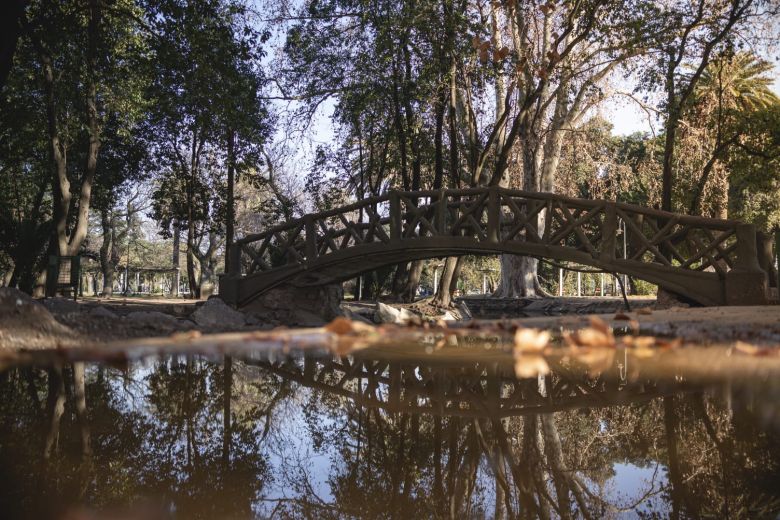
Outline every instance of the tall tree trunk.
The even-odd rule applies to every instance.
[[[226,232],[225,266],[224,270],[227,274],[230,263],[230,253],[234,240],[235,210],[234,188],[235,182],[235,134],[231,127],[228,132],[227,141],[227,193],[226,224],[225,228]]]
[[[181,231],[180,223],[176,220],[174,220],[173,225],[172,266],[174,270],[174,279],[172,285],[172,292],[173,296],[178,297],[179,295],[180,279],[180,253]]]
[[[103,237],[100,252],[100,260],[101,272],[103,276],[103,281],[102,296],[109,297],[113,294],[113,288],[115,272],[115,265],[112,261],[111,254],[115,244],[113,243],[114,233],[111,216],[109,210],[101,209],[101,225],[103,233]]]
[[[195,226],[194,222],[190,219],[188,226],[187,240],[186,263],[188,278],[188,283],[190,291],[190,298],[200,298],[200,288],[196,271],[195,260],[195,253],[194,248],[196,247],[194,243]]]

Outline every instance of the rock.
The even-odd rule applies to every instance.
[[[242,313],[233,309],[219,298],[210,298],[194,312],[190,315],[190,319],[201,327],[208,328],[230,329],[243,327],[246,323],[246,316]]]
[[[345,317],[349,318],[350,320],[364,323],[369,324],[373,324],[373,321],[369,319],[357,312],[355,312],[348,308],[342,308]]]
[[[98,306],[89,311],[89,315],[97,317],[114,319],[118,317],[114,312],[103,306]]]
[[[57,321],[49,310],[28,295],[14,288],[2,287],[0,291],[0,349],[25,349],[67,347],[78,343],[78,337],[74,331]]]
[[[28,295],[14,288],[6,287],[0,287],[0,317],[11,316],[19,314],[28,308],[32,305],[36,305],[45,311],[38,303]],[[47,310],[45,314],[49,314]]]
[[[145,325],[168,325],[168,326],[177,324],[178,320],[173,316],[161,312],[153,311],[134,311],[136,312],[131,312],[125,316],[125,319]]]
[[[456,321],[457,319],[450,311],[446,311],[440,318],[441,320],[446,321]]]
[[[267,291],[240,310],[245,313],[253,320],[263,323],[276,323],[288,325],[318,326],[344,314],[339,306],[343,297],[343,290],[340,283],[331,285],[306,287],[282,286]]]
[[[80,305],[72,299],[59,297],[50,297],[52,298],[47,298],[42,301],[43,305],[54,315],[71,314],[80,312]]]
[[[378,302],[377,303],[374,318],[375,323],[406,324],[412,322],[420,322],[421,320],[420,316],[404,308],[397,308]]]

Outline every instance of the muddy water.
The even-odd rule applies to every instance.
[[[614,349],[577,358],[565,354],[534,361],[546,373],[517,379],[512,355],[476,344],[434,351],[428,346],[368,349],[342,356],[325,353],[225,356],[152,356],[115,366],[87,361],[7,367],[0,377],[0,517],[9,519],[112,518],[447,518],[652,517],[775,518],[780,514],[780,373],[773,364],[736,356],[731,352],[696,352],[649,358]]]

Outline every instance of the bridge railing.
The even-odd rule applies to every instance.
[[[681,215],[617,202],[571,198],[555,194],[530,192],[493,187],[451,190],[429,190],[410,192],[391,191],[381,196],[368,198],[346,206],[302,217],[236,241],[230,257],[229,275],[253,274],[293,266],[306,266],[320,258],[351,248],[375,244],[396,245],[402,242],[437,237],[468,239],[479,243],[497,245],[519,241],[558,251],[573,251],[586,254],[604,263],[655,264],[674,269],[715,271],[722,276],[740,262],[752,266],[755,261],[755,238],[751,246],[750,229],[740,229],[740,222]]]

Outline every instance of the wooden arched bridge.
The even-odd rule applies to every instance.
[[[549,193],[533,193],[496,187],[466,189],[406,192],[395,191],[320,213],[308,215],[236,241],[230,250],[228,272],[220,281],[220,293],[224,300],[242,307],[267,290],[280,285],[313,286],[343,281],[385,265],[421,259],[458,255],[507,253],[575,263],[640,278],[705,305],[765,303],[767,295],[767,276],[759,265],[755,226],[734,221],[682,215],[617,202],[571,198]]]

